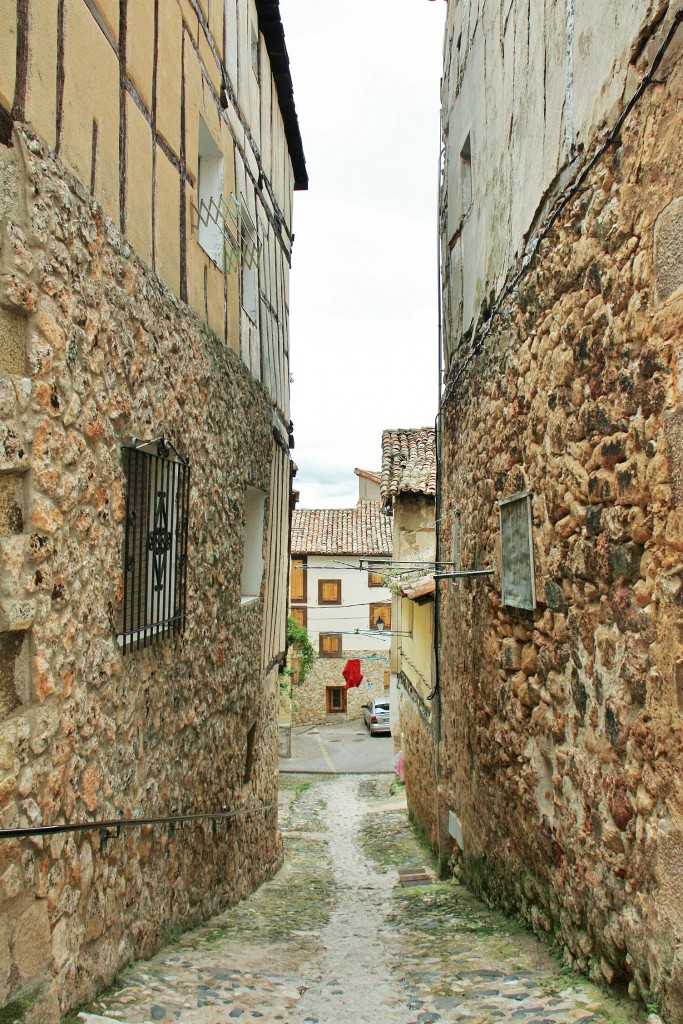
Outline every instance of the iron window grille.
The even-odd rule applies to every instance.
[[[190,470],[189,464],[163,436],[149,443],[134,441],[123,449],[123,467],[127,482],[125,523],[122,625],[117,638],[124,652],[141,648],[185,631]]]

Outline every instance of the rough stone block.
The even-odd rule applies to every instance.
[[[506,637],[501,644],[501,666],[508,671],[518,671],[521,667],[522,644],[510,637]]]
[[[602,530],[601,522],[602,512],[602,507],[599,505],[589,505],[586,509],[586,530],[589,536],[597,536]]]
[[[655,296],[657,304],[663,303],[683,287],[683,196],[678,196],[660,214],[655,224],[654,241],[654,262]]]
[[[17,312],[0,306],[0,372],[18,375],[25,373],[25,359],[27,328],[26,318]]]
[[[11,959],[20,981],[26,983],[34,981],[44,974],[49,967],[51,960],[52,947],[47,902],[42,900],[36,902],[18,918],[14,926],[11,945]]]
[[[610,567],[615,578],[630,581],[637,580],[641,573],[641,560],[643,553],[643,547],[632,543],[615,546],[610,552],[609,559]]]
[[[23,477],[15,474],[0,475],[0,537],[21,534],[24,525],[23,508]]]
[[[18,669],[26,634],[20,633],[0,633],[0,718],[7,716],[16,710],[22,703],[22,696],[18,682]]]

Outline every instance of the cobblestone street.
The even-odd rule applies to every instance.
[[[283,776],[281,823],[287,860],[277,876],[246,901],[173,942],[150,961],[130,965],[113,989],[77,1018],[95,1024],[113,1020],[140,1024],[152,1021],[227,1024],[234,1020],[315,1024],[423,1024],[464,1021],[480,1024],[624,1024],[641,1018],[633,1006],[562,970],[557,960],[522,927],[485,908],[462,887],[447,881],[401,887],[398,868],[431,869],[427,857],[408,824],[402,794],[392,795],[389,777],[318,776]]]

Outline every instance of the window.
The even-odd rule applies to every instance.
[[[531,493],[526,492],[499,501],[502,592],[503,603],[508,606],[530,610],[534,610],[536,606],[532,530]]]
[[[258,257],[259,259],[257,232],[253,221],[242,198],[240,209],[240,241],[242,306],[253,323],[257,323],[257,296],[258,288],[257,275]]]
[[[341,580],[324,580],[322,579],[318,581],[318,603],[322,605],[341,605]]]
[[[305,602],[307,599],[307,561],[305,557],[293,557],[291,561],[290,592],[290,598],[292,602]]]
[[[390,670],[384,670],[384,676],[383,681],[384,689],[390,689],[391,674]]]
[[[133,647],[137,649],[175,634],[184,632],[186,616],[187,549],[189,506],[189,465],[162,436],[158,441],[123,448],[123,467],[126,480],[126,507],[123,576],[123,599],[121,627],[117,638],[125,653]]]
[[[344,687],[326,687],[326,714],[345,713],[347,709],[347,693]]]
[[[369,626],[370,630],[377,630],[377,622],[381,620],[380,630],[391,630],[391,604],[386,602],[382,603],[371,603],[369,607]]]
[[[200,118],[198,145],[199,167],[198,196],[198,242],[213,262],[222,268],[223,264],[223,237],[219,224],[219,205],[223,191],[223,162],[222,155],[203,121]]]
[[[383,587],[386,585],[384,577],[380,574],[376,572],[368,571],[368,587]]]
[[[463,217],[468,211],[472,202],[472,169],[471,146],[470,135],[468,134],[461,150],[460,159],[461,181],[462,211]]]
[[[342,639],[340,634],[332,633],[321,633],[319,636],[319,657],[334,657],[342,654]]]
[[[241,578],[241,603],[245,604],[255,600],[259,597],[260,593],[264,562],[263,557],[263,533],[264,529],[265,493],[254,488],[248,487],[245,494],[244,512],[245,516],[245,530],[244,551]]]
[[[291,617],[300,625],[305,628],[307,628],[307,613],[308,609],[304,607],[291,607],[290,612]]]

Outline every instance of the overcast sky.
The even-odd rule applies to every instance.
[[[293,456],[300,470],[294,485],[301,490],[300,508],[354,506],[358,491],[354,467],[379,470],[381,463],[381,435],[383,428],[432,426],[437,407],[437,186],[439,143],[439,94],[445,3],[434,0],[280,0],[309,179],[309,192],[295,192],[294,219],[295,240],[291,278],[290,333],[293,420],[296,445]]]

